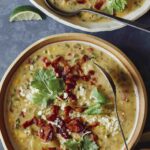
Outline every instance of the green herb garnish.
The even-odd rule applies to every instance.
[[[16,119],[15,127],[17,130],[20,126],[20,119],[18,119],[20,118]]]
[[[59,78],[56,77],[53,70],[51,69],[48,70],[44,69],[39,69],[41,70],[37,70],[34,76],[34,78],[32,82],[31,83],[32,88],[36,89],[39,92],[35,92],[32,96],[32,99],[33,103],[46,106],[48,105],[48,103],[54,102],[53,101],[59,94],[59,93],[63,92],[64,88],[64,83],[63,79]]]
[[[79,141],[73,140],[69,140],[66,142],[64,144],[67,150],[98,150],[99,148],[97,144],[96,145],[95,141],[91,140],[88,136],[86,136],[82,138],[83,139]]]
[[[96,105],[91,106],[83,112],[85,113],[83,114],[92,115],[97,115],[102,113],[102,109],[100,104],[96,104]]]
[[[105,105],[107,103],[107,99],[106,98],[103,94],[99,92],[97,88],[96,87],[92,90],[90,98],[95,100],[95,104],[91,106],[88,107],[84,112],[84,114],[89,115],[98,115],[102,113],[103,113],[102,105]]]
[[[95,99],[96,103],[105,104],[107,103],[107,100],[105,96],[100,92],[99,92],[97,88],[94,88],[91,93],[91,98]]]
[[[118,11],[123,11],[125,8],[127,4],[127,0],[108,0],[107,7],[105,11],[111,14],[115,13],[113,12],[115,11],[120,12]]]
[[[67,141],[64,143],[64,144],[68,150],[80,150],[81,149],[81,145],[80,141],[71,140],[71,139]]]
[[[81,142],[81,150],[98,150],[99,148],[95,141],[91,140],[88,136],[83,137],[83,140]]]

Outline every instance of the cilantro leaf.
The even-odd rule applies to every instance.
[[[51,97],[52,96],[45,92],[40,91],[42,92],[35,93],[32,97],[32,102],[39,105],[42,105],[42,107],[46,107],[50,102],[53,102],[53,98]]]
[[[99,148],[99,147],[96,143],[96,142],[92,140],[87,136],[83,137],[83,140],[81,142],[81,150],[98,150]]]
[[[83,114],[92,115],[97,115],[102,113],[102,109],[100,104],[96,104],[96,105],[91,106],[83,112],[85,113]]]
[[[91,106],[88,107],[84,112],[85,114],[90,115],[97,115],[103,113],[102,105],[106,104],[107,102],[107,100],[105,96],[100,93],[96,87],[92,90],[90,97],[91,99],[92,97],[95,101],[95,104]]]
[[[64,90],[64,82],[61,78],[57,78],[55,75],[53,70],[52,69],[46,70],[48,69],[41,69],[36,71],[34,77],[33,76],[33,81],[31,83],[31,87],[35,89],[37,90],[35,91],[39,91],[34,93],[33,92],[32,99],[33,103],[46,106],[47,105],[55,99],[58,94]]]
[[[83,139],[79,141],[73,140],[72,139],[65,142],[64,144],[67,150],[98,150],[99,148],[99,146],[95,143],[96,142],[92,140],[88,137],[90,136],[86,136],[82,138]]]
[[[53,79],[49,80],[48,85],[49,89],[50,89],[54,92],[62,92],[64,89],[64,83],[63,79],[59,78],[55,78],[57,79]]]
[[[124,10],[127,4],[127,0],[108,0],[106,9],[107,11],[108,12],[112,14],[115,12],[113,11],[118,11],[116,12],[123,11]]]
[[[65,145],[67,150],[79,150],[81,145],[80,146],[80,141],[70,140],[67,141],[63,144]]]
[[[103,94],[99,92],[97,88],[94,88],[91,93],[91,96],[90,97],[95,99],[96,101],[96,103],[105,104],[107,103],[107,99],[106,98]]]

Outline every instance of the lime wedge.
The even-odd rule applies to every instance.
[[[45,18],[43,17],[45,17],[43,13],[42,13],[37,9],[34,7],[26,5],[27,6],[20,6],[14,9],[14,10],[11,14],[10,18],[9,19],[10,22],[18,21],[22,21],[27,20],[25,21],[32,20],[41,20]]]

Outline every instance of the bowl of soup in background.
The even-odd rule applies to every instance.
[[[93,22],[83,21],[80,18],[76,17],[69,18],[58,15],[49,9],[46,5],[43,0],[30,0],[30,2],[44,13],[48,16],[63,24],[80,30],[90,32],[91,32],[110,31],[118,29],[124,27],[125,25],[112,20],[113,21],[111,21],[107,19],[102,19],[98,21]],[[126,10],[121,13],[118,13],[119,16],[129,20],[135,20],[139,18],[145,14],[147,12],[148,12],[150,8],[150,4],[149,0],[143,0],[143,1],[140,6],[133,7],[131,10]],[[131,7],[130,5],[129,9]],[[135,0],[137,1],[139,0]]]
[[[9,127],[9,119],[7,115],[8,104],[7,95],[9,95],[8,90],[10,86],[14,86],[12,84],[10,85],[13,75],[15,79],[16,73],[17,71],[18,73],[18,68],[23,73],[21,69],[22,68],[22,64],[31,56],[35,53],[40,50],[42,53],[46,47],[51,45],[54,49],[53,45],[58,44],[60,49],[61,46],[64,46],[63,43],[67,44],[71,43],[75,44],[79,44],[94,48],[103,53],[109,56],[112,60],[120,65],[127,74],[127,75],[131,81],[132,85],[131,89],[134,90],[135,98],[135,102],[133,103],[133,107],[135,112],[135,116],[132,119],[132,123],[130,131],[128,138],[128,145],[130,150],[138,141],[139,140],[143,130],[146,118],[147,110],[147,99],[145,87],[142,79],[139,73],[131,61],[117,48],[111,44],[103,40],[89,35],[72,33],[70,34],[66,34],[56,35],[44,38],[37,42],[33,44],[23,51],[15,60],[8,69],[1,81],[0,98],[0,104],[1,102],[0,109],[1,110],[0,117],[0,122],[1,138],[3,145],[5,149],[17,149],[16,142],[12,137],[12,130],[10,125]],[[105,61],[102,63],[107,69],[105,70],[109,71],[110,70],[106,67],[108,66],[112,67],[114,65],[112,64],[107,65],[109,61]],[[59,49],[55,50],[59,53]],[[132,117],[132,112],[130,109],[130,111]],[[132,108],[131,104],[129,108]],[[123,102],[123,106],[125,106],[124,104]],[[19,75],[18,78],[20,79]],[[100,60],[103,61],[103,59]],[[105,56],[104,59],[105,60]]]

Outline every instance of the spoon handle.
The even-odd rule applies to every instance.
[[[81,10],[82,11],[90,12],[96,14],[98,14],[105,17],[115,20],[124,24],[132,27],[146,32],[149,33],[150,33],[150,31],[147,27],[146,28],[144,24],[140,24],[136,22],[124,19],[119,17],[104,13],[105,12],[100,12],[95,10],[85,9]]]
[[[114,108],[118,122],[120,129],[121,134],[124,142],[125,148],[125,150],[129,150],[128,145],[126,141],[125,135],[123,130],[119,116],[117,104],[117,98],[116,87],[114,82],[112,78],[106,70],[98,64],[94,62],[93,62],[100,70],[109,82],[110,86],[111,86],[114,96]]]

